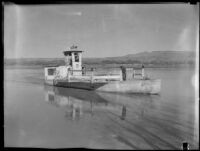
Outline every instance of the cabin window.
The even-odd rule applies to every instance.
[[[64,54],[66,56],[71,56],[71,52],[69,52],[65,51]]]
[[[48,69],[48,75],[54,75],[55,69],[56,68],[50,68],[52,69]]]
[[[75,62],[79,62],[79,54],[78,53],[74,53],[75,58]]]

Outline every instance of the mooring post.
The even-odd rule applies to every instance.
[[[145,76],[144,65],[142,65],[142,78],[144,79]]]
[[[124,66],[120,66],[122,73],[123,81],[126,81],[126,68]]]

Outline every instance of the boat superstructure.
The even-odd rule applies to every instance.
[[[161,79],[148,79],[145,77],[144,66],[140,68],[128,68],[121,66],[121,71],[117,74],[110,74],[102,75],[94,74],[94,68],[88,69],[82,65],[82,53],[83,51],[78,49],[78,47],[73,45],[70,49],[63,52],[65,57],[65,65],[63,66],[49,67],[45,67],[44,72],[45,70],[45,84],[62,87],[75,88],[91,90],[110,92],[134,93],[140,93],[159,94],[161,87]],[[138,71],[142,71],[139,74]]]

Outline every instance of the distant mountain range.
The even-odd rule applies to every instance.
[[[116,57],[96,58],[83,58],[83,64],[88,65],[95,65],[99,64],[103,65],[112,64],[144,64],[147,66],[151,67],[158,66],[165,67],[175,66],[194,65],[195,63],[195,52],[179,51],[154,51],[150,52],[143,52],[135,54],[129,54],[124,56]],[[45,66],[64,65],[64,58],[22,58],[18,59],[4,59],[4,64],[7,65],[32,65]]]

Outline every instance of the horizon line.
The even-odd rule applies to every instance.
[[[186,52],[190,53],[194,52],[195,53],[196,51],[177,50],[163,50],[165,51],[160,50],[157,50],[153,51],[145,51],[129,54],[128,54],[120,56],[112,56],[108,57],[110,56],[104,57],[81,57],[84,58],[90,58],[88,59],[97,58],[108,58],[119,57],[123,57],[129,55],[134,55],[144,53],[160,52],[184,52],[188,53]],[[47,58],[43,57],[5,57],[4,55],[4,59],[59,59],[64,58],[64,56],[62,57],[45,57]]]

